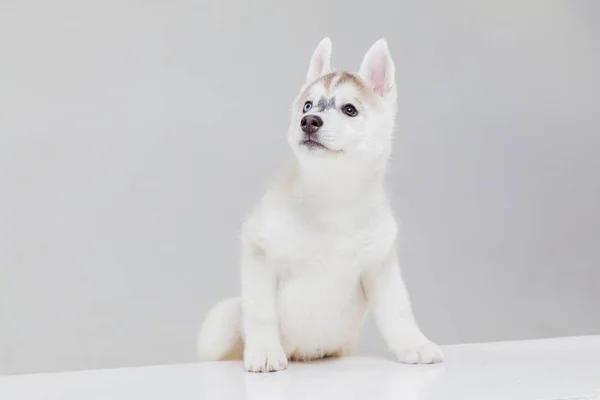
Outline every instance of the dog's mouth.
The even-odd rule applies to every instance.
[[[308,140],[303,140],[300,145],[306,146],[309,150],[318,149],[329,150],[329,148],[317,141],[310,139],[306,139]]]

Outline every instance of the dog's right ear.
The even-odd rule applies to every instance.
[[[331,63],[332,43],[329,37],[322,39],[312,56],[307,75],[307,84],[311,83],[322,76],[331,72]]]
[[[391,98],[395,100],[396,93],[395,84],[395,66],[389,51],[387,43],[384,39],[380,39],[369,49],[364,58],[359,70],[359,75],[375,93],[385,98]]]

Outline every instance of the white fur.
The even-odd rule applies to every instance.
[[[313,54],[309,65],[309,69],[307,75],[307,83],[309,83],[330,72],[331,72],[331,64],[330,62],[332,50],[332,43],[329,37],[325,37],[319,44]]]
[[[413,317],[408,294],[401,276],[395,249],[397,226],[384,190],[384,174],[389,156],[396,109],[396,93],[393,62],[384,39],[376,42],[365,56],[359,72],[363,82],[376,94],[370,97],[371,102],[356,103],[360,91],[353,85],[345,84],[333,89],[309,84],[330,71],[331,41],[324,38],[311,59],[306,87],[315,104],[320,96],[335,96],[337,108],[318,113],[314,108],[310,113],[320,114],[324,122],[318,138],[328,149],[310,149],[301,144],[300,119],[304,116],[299,97],[294,104],[288,138],[295,155],[295,161],[270,188],[243,226],[241,270],[242,296],[217,305],[206,318],[199,337],[200,359],[207,361],[225,359],[243,341],[243,358],[247,371],[264,372],[285,369],[289,358],[310,359],[350,353],[354,346],[368,308],[372,309],[378,327],[390,348],[402,363],[440,363],[443,357],[439,348],[422,334]],[[348,101],[357,106],[358,116],[351,118],[341,112],[340,107]]]
[[[395,67],[385,40],[381,39],[376,42],[369,50],[366,54],[364,58],[358,73],[366,82],[368,82],[375,92],[382,96],[390,95],[394,95],[394,99],[388,99],[395,102]]]

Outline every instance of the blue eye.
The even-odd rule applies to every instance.
[[[311,101],[307,101],[304,105],[303,112],[305,113],[309,111],[309,109],[310,111],[312,107],[312,103]]]

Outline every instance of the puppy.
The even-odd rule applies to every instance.
[[[357,74],[331,70],[331,40],[326,38],[320,42],[311,59],[305,84],[293,104],[288,140],[295,157],[289,168],[276,180],[244,223],[241,244],[241,297],[224,300],[208,313],[201,330],[198,345],[201,361],[211,361],[243,358],[246,370],[253,372],[268,372],[286,369],[289,360],[307,360],[350,354],[356,342],[367,311],[371,308],[378,327],[391,350],[402,363],[436,363],[444,360],[440,348],[424,336],[414,320],[407,291],[400,272],[395,247],[397,228],[384,188],[384,177],[391,150],[396,107],[395,67],[385,40],[379,40],[367,51]]]

